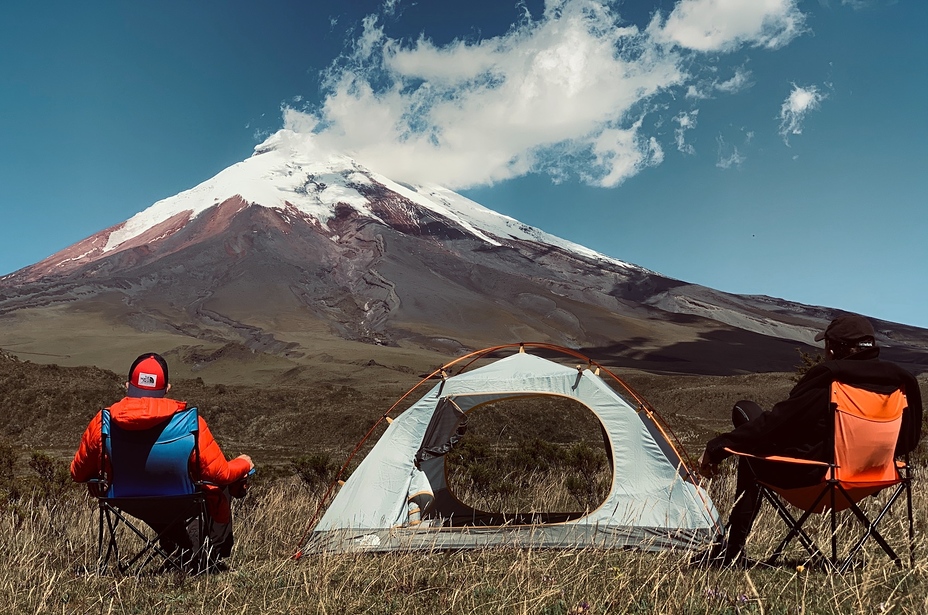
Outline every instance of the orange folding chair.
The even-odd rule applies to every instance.
[[[900,389],[885,395],[836,381],[832,383],[831,404],[834,414],[834,455],[831,463],[778,456],[759,457],[728,449],[733,454],[742,457],[776,463],[820,465],[827,468],[822,483],[813,486],[786,489],[758,480],[762,497],[771,504],[788,527],[788,531],[765,563],[774,565],[792,540],[797,538],[813,559],[818,557],[839,572],[846,570],[871,537],[894,562],[901,565],[901,560],[877,527],[901,496],[906,495],[910,564],[914,566],[914,527],[912,507],[911,480],[908,463],[895,459],[895,449],[902,422],[902,414],[907,405],[906,397]],[[849,509],[864,528],[863,533],[845,556],[839,559],[837,546],[839,527],[836,514]],[[814,514],[829,514],[831,523],[831,557],[825,556],[804,528],[806,521]],[[892,487],[892,494],[872,521],[859,506],[860,500]],[[794,517],[787,503],[802,511],[798,519]]]

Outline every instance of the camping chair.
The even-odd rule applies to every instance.
[[[107,477],[103,469],[101,479],[93,481],[98,485],[99,518],[98,531],[98,572],[104,573],[112,556],[121,573],[134,569],[138,573],[159,555],[163,561],[162,570],[201,571],[206,569],[209,548],[206,504],[200,483],[192,482],[188,469],[191,456],[198,457],[198,417],[196,408],[190,408],[175,414],[163,423],[151,429],[135,431],[125,430],[112,423],[108,409],[102,411],[102,451],[101,468],[112,467],[112,477]],[[161,541],[180,531],[191,536],[190,544],[178,550],[164,547]],[[128,535],[124,542],[133,541],[137,550],[126,559],[120,560],[120,541],[123,535]],[[144,520],[148,527],[138,523],[137,519]]]
[[[900,559],[877,527],[901,495],[906,495],[910,564],[914,566],[914,532],[909,464],[895,459],[895,449],[902,421],[902,413],[907,404],[905,394],[900,389],[888,394],[877,393],[835,381],[832,385],[830,404],[834,411],[833,458],[831,463],[775,456],[757,457],[729,449],[731,453],[749,459],[760,459],[777,463],[817,465],[827,468],[821,483],[813,486],[786,489],[758,480],[761,496],[772,505],[789,530],[766,561],[767,565],[774,565],[790,542],[796,537],[814,559],[820,559],[839,572],[847,570],[868,539],[872,538],[895,563],[902,564]],[[844,557],[839,559],[837,549],[838,523],[836,513],[849,509],[864,528],[863,534]],[[805,530],[804,525],[813,514],[829,514],[831,525],[831,556],[825,556]],[[858,504],[865,498],[889,488],[894,488],[884,506],[871,521]],[[792,514],[786,502],[803,511],[797,520]]]

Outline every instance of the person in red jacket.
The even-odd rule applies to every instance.
[[[211,539],[216,548],[214,554],[217,561],[230,555],[234,539],[232,533],[230,487],[242,489],[246,478],[255,466],[248,454],[227,460],[202,416],[198,416],[198,456],[191,456],[191,472],[193,480],[213,483],[205,486]],[[127,396],[109,408],[112,422],[127,430],[144,430],[167,420],[175,413],[187,408],[187,403],[166,397],[171,387],[168,378],[168,365],[164,358],[155,353],[147,353],[138,357],[130,367],[127,385]],[[101,468],[101,413],[97,412],[83,433],[79,447],[70,466],[71,478],[77,482],[84,482],[99,477],[104,470],[107,476],[113,475],[110,467]],[[192,540],[181,527],[180,533],[169,535],[162,540],[163,546],[169,550],[179,545],[190,548]],[[163,528],[156,519],[142,519],[158,532]],[[193,467],[197,457],[199,461],[198,467]]]

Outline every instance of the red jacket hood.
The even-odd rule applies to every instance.
[[[109,407],[112,422],[125,430],[142,430],[150,428],[164,421],[177,412],[187,408],[186,402],[173,400],[168,398],[142,398],[126,397]]]

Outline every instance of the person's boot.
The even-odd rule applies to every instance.
[[[728,543],[720,559],[720,565],[726,567],[732,567],[746,569],[761,567],[769,567],[765,562],[748,557],[745,551],[744,544]]]
[[[742,566],[746,561],[743,544],[728,543],[724,551],[721,555],[720,561],[720,565],[725,567],[736,566]]]
[[[699,567],[719,567],[724,565],[724,559],[727,552],[727,542],[724,537],[717,537],[709,547],[704,550],[697,553],[690,557],[689,565]]]

